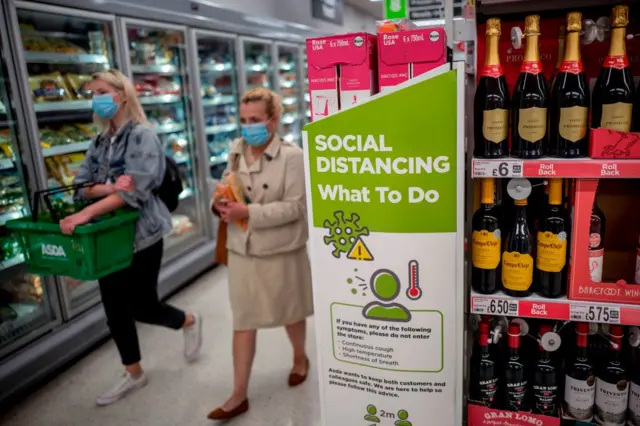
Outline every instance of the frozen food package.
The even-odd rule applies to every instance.
[[[100,132],[100,130],[96,124],[94,123],[77,123],[73,125],[81,130],[84,134],[90,138],[92,138]]]
[[[74,54],[86,54],[85,50],[67,40],[58,38],[53,38],[49,37],[47,40],[51,47],[49,51],[57,53]]]
[[[29,83],[33,98],[34,101],[38,103],[61,101],[67,101],[72,99],[63,77],[60,72],[54,72],[54,73],[38,75],[29,77]]]
[[[60,133],[64,135],[69,141],[73,143],[78,142],[82,142],[86,141],[89,137],[86,133],[76,126],[72,125],[65,125],[60,129]]]
[[[87,99],[91,99],[92,93],[90,86],[92,79],[92,75],[83,75],[68,73],[66,75],[67,82],[75,97],[80,100]]]

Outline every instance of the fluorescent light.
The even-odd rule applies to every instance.
[[[262,25],[274,28],[282,29],[286,28],[285,22],[273,19],[266,19],[259,17],[255,16],[245,15],[243,18],[245,21],[260,25]]]
[[[384,0],[369,0],[372,2],[381,2]]]

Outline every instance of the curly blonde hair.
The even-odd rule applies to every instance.
[[[116,90],[124,93],[126,101],[123,106],[126,119],[131,121],[137,124],[141,124],[149,126],[146,115],[141,105],[134,87],[130,80],[126,76],[116,69],[94,73],[91,79],[104,81]],[[108,130],[110,120],[99,117],[94,113],[93,117],[94,121],[103,132]]]
[[[270,119],[281,117],[284,109],[282,105],[281,98],[277,93],[265,88],[255,88],[246,92],[241,99],[241,104],[247,104],[252,102],[265,101],[266,105],[266,112]]]

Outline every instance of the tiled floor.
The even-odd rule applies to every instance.
[[[96,396],[111,385],[121,372],[116,348],[111,341],[90,354],[14,408],[0,423],[4,426],[189,426],[217,424],[206,419],[206,413],[225,401],[232,389],[231,328],[231,315],[229,306],[226,272],[225,268],[218,268],[187,287],[171,299],[171,303],[187,310],[198,310],[205,319],[205,336],[202,358],[194,365],[187,365],[182,356],[182,333],[144,325],[138,325],[144,364],[150,383],[143,389],[108,407],[96,407],[93,402]],[[283,329],[267,330],[259,333],[257,354],[254,366],[250,394],[251,410],[227,425],[238,426],[320,426],[317,375],[314,368],[316,356],[313,327],[313,321],[309,321],[309,338],[308,345],[312,368],[309,380],[298,389],[289,389],[286,384],[292,356],[289,342]]]

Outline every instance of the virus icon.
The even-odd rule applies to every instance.
[[[368,227],[361,227],[358,223],[360,216],[356,213],[352,213],[350,219],[346,219],[343,211],[336,211],[333,215],[335,219],[334,223],[327,219],[323,222],[323,227],[329,231],[329,235],[324,237],[324,243],[327,245],[333,245],[334,249],[332,255],[336,258],[340,258],[341,254],[347,254],[359,237],[370,235]]]

